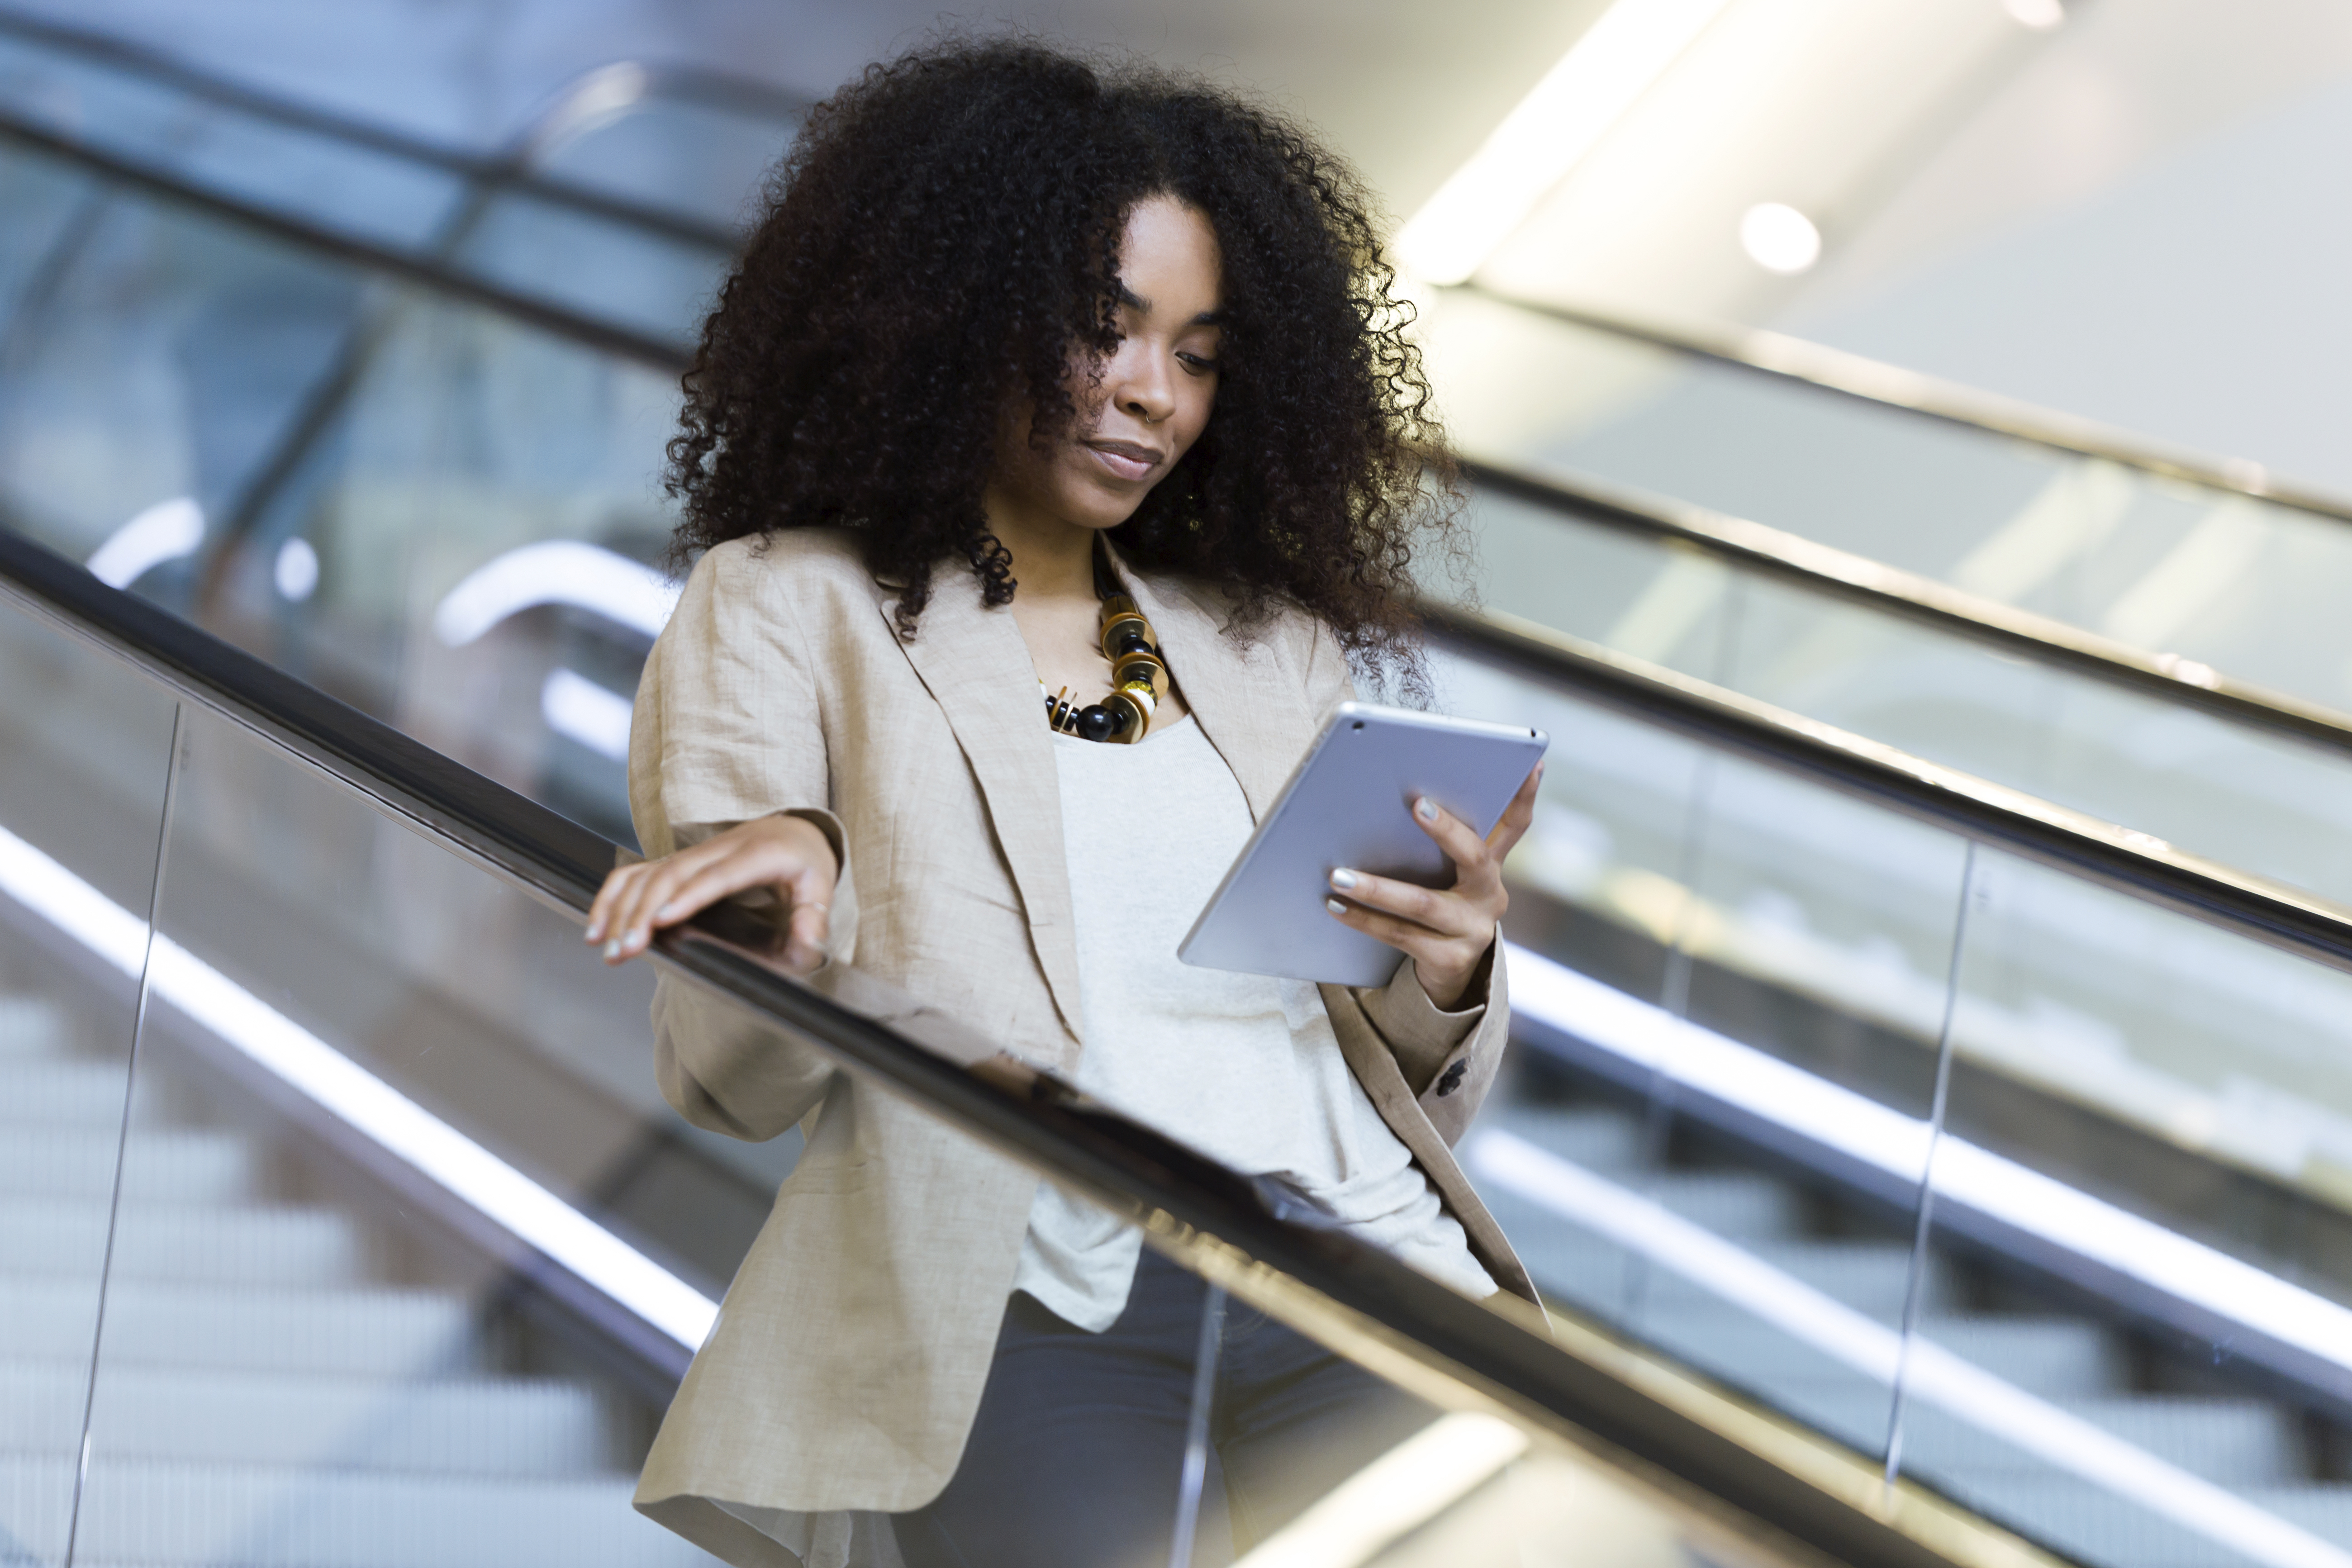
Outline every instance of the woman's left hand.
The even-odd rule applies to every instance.
[[[1328,880],[1335,894],[1326,904],[1334,918],[1404,952],[1412,958],[1422,987],[1441,1012],[1455,1008],[1495,941],[1508,901],[1502,876],[1502,862],[1530,825],[1542,764],[1537,764],[1491,832],[1482,840],[1462,822],[1424,798],[1413,803],[1412,818],[1456,865],[1454,886],[1440,890],[1346,868],[1334,869]]]

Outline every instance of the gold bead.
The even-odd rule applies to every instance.
[[[1150,725],[1154,707],[1153,700],[1148,690],[1122,688],[1110,693],[1105,704],[1116,713],[1124,712],[1128,719],[1127,725],[1114,732],[1112,739],[1120,743],[1134,743],[1142,740]]]

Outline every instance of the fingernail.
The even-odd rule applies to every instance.
[[[603,958],[607,961],[614,961],[621,958],[623,946],[622,940],[616,937],[604,942],[602,952]]]
[[[601,923],[591,923],[586,929],[583,934],[583,940],[593,944],[603,938],[603,928]]]
[[[1327,900],[1326,906],[1328,910],[1336,915],[1345,914],[1347,907],[1340,901],[1337,900]]]
[[[655,912],[654,918],[658,921],[667,921],[677,918],[678,904],[672,902],[659,907]]]
[[[1345,868],[1336,868],[1329,875],[1330,887],[1343,891],[1353,889],[1357,885],[1358,878],[1351,870]]]
[[[1414,808],[1416,815],[1425,821],[1433,821],[1437,815],[1437,808],[1433,803],[1425,797],[1416,801]]]
[[[641,950],[648,944],[650,933],[644,928],[640,928],[628,933],[625,939],[625,945],[632,951]]]

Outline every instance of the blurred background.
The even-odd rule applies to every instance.
[[[685,358],[767,169],[812,103],[866,62],[958,25],[1134,51],[1259,92],[1321,131],[1381,195],[1446,420],[1464,453],[1478,572],[1432,588],[1458,629],[1438,668],[1444,706],[1551,731],[1543,812],[1512,863],[1516,1036],[1510,1071],[1465,1153],[1555,1307],[2076,1562],[2352,1565],[2352,660],[2341,606],[2351,594],[2352,8],[2334,0],[1508,0],[1068,5],[946,16],[923,6],[583,0],[0,1],[0,524],[614,843],[631,845],[623,764],[637,671],[677,594],[655,563],[672,521],[657,479]],[[651,1426],[799,1144],[740,1145],[683,1127],[653,1090],[643,973],[596,969],[562,917],[10,605],[0,648],[0,1562],[287,1565],[693,1560],[625,1505]],[[358,1138],[186,1004],[149,1029],[105,921],[121,918],[370,1072],[625,1243],[677,1312],[618,1288],[551,1287],[478,1192]],[[1896,810],[1850,787],[1859,755],[2108,858],[2013,855],[1957,805]],[[1776,767],[1734,757],[1673,717],[1695,701],[1784,737]],[[2209,918],[2241,895],[2295,912],[2265,934]]]

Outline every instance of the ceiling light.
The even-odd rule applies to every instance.
[[[273,579],[278,591],[287,600],[299,603],[307,600],[315,590],[320,577],[320,561],[315,550],[304,538],[291,537],[281,545],[274,563]]]
[[[2026,27],[2038,31],[2054,28],[2063,22],[2064,15],[2062,0],[2003,0],[2003,7],[2011,18]]]
[[[101,581],[115,588],[126,588],[147,572],[165,563],[193,554],[202,542],[205,521],[196,501],[183,496],[144,509],[112,533],[88,559],[87,568]]]
[[[465,647],[512,615],[541,605],[559,604],[590,610],[651,638],[663,630],[682,590],[655,569],[599,546],[575,541],[548,541],[516,548],[477,568],[450,591],[435,611],[435,630],[446,647]]]
[[[1722,9],[1728,0],[1617,0],[1396,236],[1395,253],[1405,268],[1435,284],[1454,284],[1467,279],[1536,205],[1635,102]]]
[[[541,716],[551,729],[614,761],[626,761],[633,710],[631,700],[567,668],[558,667],[548,675],[541,690]]]
[[[1796,208],[1780,203],[1762,203],[1749,208],[1740,220],[1739,236],[1743,249],[1759,266],[1774,273],[1793,274],[1806,270],[1818,259],[1822,247],[1821,234],[1812,221]]]

